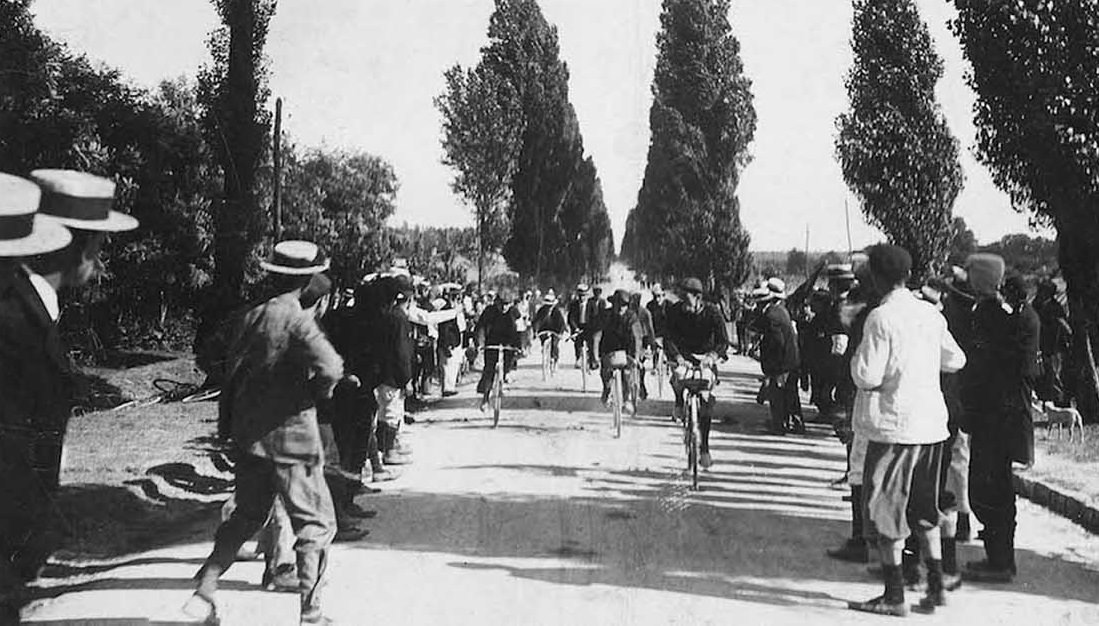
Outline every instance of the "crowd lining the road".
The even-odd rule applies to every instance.
[[[633,362],[624,374],[639,376],[640,400],[647,396],[646,373],[667,362],[679,417],[683,406],[683,372],[692,367],[711,372],[730,349],[759,359],[763,375],[758,401],[770,405],[769,434],[784,436],[806,432],[799,387],[808,393],[817,420],[830,422],[848,450],[852,536],[829,556],[853,562],[879,561],[886,589],[881,597],[849,604],[852,609],[899,616],[908,614],[904,588],[924,590],[919,609],[933,612],[966,579],[1007,584],[1015,578],[1013,465],[1033,462],[1033,406],[1071,407],[1071,381],[1063,380],[1069,329],[1054,283],[1042,282],[1032,305],[1023,278],[1006,272],[1002,258],[980,253],[946,275],[913,285],[910,255],[899,246],[875,245],[846,265],[820,266],[791,294],[777,277],[762,281],[752,291],[708,292],[697,278],[683,279],[671,300],[654,284],[643,294],[617,289],[605,300],[600,289],[580,284],[565,303],[552,290],[477,294],[456,284],[430,285],[399,262],[348,292],[333,293],[324,251],[308,241],[283,241],[264,264],[269,295],[204,332],[195,357],[220,389],[218,433],[233,449],[237,485],[186,611],[209,623],[217,623],[217,583],[253,535],[266,562],[263,587],[300,593],[302,623],[329,623],[319,604],[330,542],[364,537],[358,521],[376,514],[357,505],[354,497],[398,476],[397,468],[413,461],[401,428],[415,419],[405,409],[422,406],[436,380],[442,397],[454,395],[462,377],[480,360],[482,411],[496,367],[512,370],[515,356],[544,341],[555,364],[563,340],[572,339],[577,366],[600,371],[606,403],[611,369]],[[29,181],[0,174],[0,500],[21,504],[0,517],[0,620],[18,618],[25,583],[33,579],[60,539],[53,498],[58,486],[63,439],[71,404],[71,377],[57,333],[57,290],[81,285],[96,273],[104,233],[133,229],[137,222],[110,210],[114,189],[110,181],[74,172],[39,171]],[[981,522],[986,559],[958,568],[955,545],[972,534],[971,513]],[[702,467],[712,465],[709,444],[715,399],[709,395],[700,414]],[[502,360],[483,346],[510,346]]]

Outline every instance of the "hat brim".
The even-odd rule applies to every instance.
[[[330,262],[326,260],[323,264],[306,267],[291,267],[283,266],[264,261],[260,261],[260,267],[266,271],[272,273],[287,275],[306,275],[317,274],[326,271],[330,268]]]
[[[72,240],[72,234],[58,219],[43,215],[35,215],[31,233],[27,236],[19,239],[9,240],[0,240],[0,257],[12,258],[30,256],[52,252],[66,247]]]
[[[103,220],[84,220],[54,216],[48,216],[71,229],[100,232],[125,232],[135,230],[139,225],[138,220],[130,215],[116,211],[110,211],[107,218]]]

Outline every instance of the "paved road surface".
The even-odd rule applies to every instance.
[[[546,384],[534,359],[525,362],[509,389],[500,428],[479,412],[470,388],[421,414],[408,432],[417,462],[381,495],[360,497],[360,503],[380,511],[365,541],[334,547],[326,600],[327,611],[342,624],[504,624],[816,624],[877,623],[887,619],[846,611],[845,601],[876,596],[881,588],[864,567],[830,561],[823,550],[839,543],[848,531],[848,508],[828,483],[843,471],[843,449],[826,426],[811,425],[808,435],[782,438],[761,434],[766,412],[754,403],[756,364],[738,357],[722,367],[719,413],[733,422],[717,426],[711,442],[716,465],[704,476],[702,492],[687,491],[680,431],[669,421],[669,399],[644,402],[639,417],[628,422],[622,439],[613,438],[609,418],[594,389],[581,395],[579,373],[570,367]],[[951,605],[932,616],[909,616],[918,623],[1029,624],[1099,624],[1099,538],[1024,501],[1020,512],[1018,583],[1005,587],[971,585],[950,596]],[[75,577],[47,581],[55,590],[28,611],[29,623],[63,624],[67,619],[105,618],[97,624],[172,623],[174,609],[187,597],[191,576],[210,544],[201,542],[133,556],[126,565],[79,568]],[[296,624],[294,596],[255,591],[261,566],[244,562],[228,572],[221,596],[227,624]],[[979,558],[981,549],[975,544],[962,548],[960,560]]]

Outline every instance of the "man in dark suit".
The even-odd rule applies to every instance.
[[[791,429],[797,431],[805,429],[800,418],[800,401],[798,397],[796,373],[800,365],[800,357],[795,329],[791,318],[783,302],[785,298],[785,285],[780,279],[772,278],[767,282],[764,300],[768,303],[763,313],[752,326],[761,335],[760,360],[762,371],[767,378],[772,434],[782,435],[787,432],[787,419],[792,419]]]
[[[41,169],[31,174],[36,183],[0,173],[0,257],[6,258],[0,266],[0,502],[4,503],[0,519],[0,623],[18,612],[21,585],[35,577],[61,537],[60,521],[53,499],[59,485],[63,442],[71,410],[73,381],[71,365],[55,324],[60,315],[58,291],[86,284],[101,268],[100,249],[107,232],[128,230],[138,226],[134,218],[110,210],[115,184],[109,180],[77,172]]]

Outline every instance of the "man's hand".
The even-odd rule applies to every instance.
[[[358,376],[352,374],[345,377],[346,380],[349,385],[355,388],[361,388],[362,384]]]

